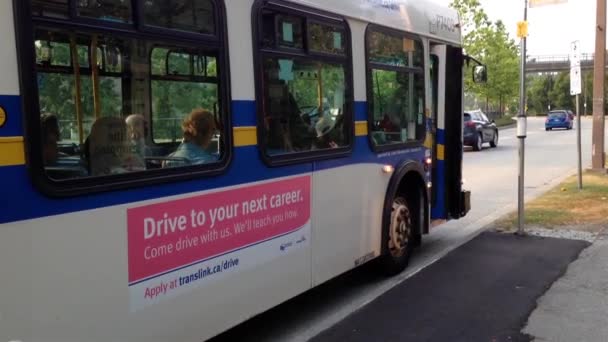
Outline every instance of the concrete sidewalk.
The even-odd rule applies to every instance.
[[[603,342],[608,341],[608,238],[607,234],[601,234],[591,247],[583,251],[578,259],[570,265],[565,275],[555,282],[547,292],[539,299],[537,308],[533,311],[523,332],[534,337],[536,341],[565,342]]]

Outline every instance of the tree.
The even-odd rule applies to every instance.
[[[473,93],[476,98],[496,107],[501,114],[506,106],[510,106],[518,96],[518,77],[519,51],[517,45],[509,36],[504,24],[500,21],[494,22],[490,21],[478,0],[453,0],[451,6],[458,11],[461,19],[464,34],[463,41],[465,52],[485,64],[488,69],[488,82],[484,84],[475,84],[470,77],[465,77],[465,92]]]

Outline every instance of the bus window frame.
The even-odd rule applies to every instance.
[[[157,185],[197,179],[204,179],[223,174],[228,170],[233,158],[233,138],[231,112],[230,68],[227,21],[225,3],[220,0],[214,0],[219,29],[214,39],[206,40],[198,35],[196,40],[189,34],[182,35],[181,31],[167,30],[153,34],[144,30],[138,30],[135,25],[128,25],[128,30],[121,25],[101,20],[73,20],[76,18],[60,19],[32,15],[30,0],[13,0],[21,99],[23,116],[26,159],[26,165],[34,186],[44,195],[51,198],[61,198],[82,196],[120,190],[128,190]],[[112,34],[125,38],[139,38],[151,41],[199,48],[204,43],[207,50],[216,50],[218,56],[218,103],[220,107],[221,122],[224,128],[221,133],[225,139],[223,143],[224,149],[220,159],[215,163],[156,169],[105,176],[74,178],[62,180],[53,179],[46,174],[43,163],[41,133],[39,98],[37,81],[36,56],[34,45],[36,29],[41,27],[62,30],[71,30],[84,34]],[[152,88],[150,79],[148,87]]]
[[[368,141],[371,148],[376,154],[391,151],[424,147],[424,142],[427,131],[426,100],[426,86],[425,67],[426,53],[424,50],[424,43],[422,37],[416,34],[387,27],[376,24],[368,24],[365,31],[365,56],[366,78],[367,112],[368,111],[367,119],[368,125]],[[374,105],[373,101],[374,95],[372,72],[373,69],[380,70],[414,73],[420,76],[425,86],[423,88],[425,92],[422,97],[424,110],[423,115],[423,131],[420,138],[404,142],[389,144],[379,145],[375,143],[372,136],[374,124]],[[423,48],[423,57],[421,65],[413,68],[409,67],[390,66],[370,61],[369,40],[372,32],[377,32],[389,35],[396,35],[416,41],[420,42]]]
[[[137,28],[142,32],[146,32],[152,34],[158,33],[163,34],[172,34],[178,37],[182,37],[192,39],[215,40],[219,40],[218,37],[223,36],[227,36],[226,31],[222,32],[227,22],[226,17],[218,17],[217,14],[223,11],[225,14],[225,6],[223,0],[209,0],[212,4],[214,8],[216,21],[214,26],[215,34],[204,33],[200,33],[189,31],[146,24],[145,19],[144,7],[140,0],[134,0],[135,7],[133,11],[135,16],[137,19]],[[227,41],[225,47],[227,48]]]
[[[352,155],[355,143],[354,112],[354,88],[351,27],[345,17],[332,13],[280,0],[256,0],[252,9],[252,36],[255,88],[257,119],[257,130],[258,148],[260,157],[267,166],[275,167],[348,157]],[[344,134],[348,144],[337,148],[314,150],[299,152],[290,152],[274,155],[268,155],[265,139],[267,133],[264,127],[264,108],[265,92],[263,87],[264,81],[264,60],[268,57],[275,58],[279,57],[302,59],[313,57],[315,61],[344,65],[345,89],[344,118]],[[273,48],[263,48],[263,25],[262,14],[263,10],[271,10],[281,14],[299,16],[303,18],[303,49],[282,47],[276,41]],[[314,51],[310,51],[308,44],[308,22],[343,28],[344,38],[347,42],[344,55],[331,54]]]

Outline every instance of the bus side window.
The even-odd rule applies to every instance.
[[[370,133],[372,140],[375,146],[395,145],[423,141],[425,134],[424,129],[425,125],[424,114],[425,105],[424,98],[423,46],[420,40],[413,39],[404,34],[377,28],[370,26],[367,33],[368,51],[368,87],[371,125],[372,129]]]
[[[314,157],[315,153],[330,153],[347,149],[352,144],[352,82],[350,74],[350,63],[346,21],[317,18],[314,14],[294,11],[287,14],[281,9],[267,5],[259,11],[258,22],[261,31],[257,40],[261,73],[256,86],[260,88],[258,93],[263,97],[259,99],[262,127],[260,141],[265,156],[271,158],[297,158],[292,155],[306,153]]]
[[[220,78],[228,76],[222,74],[221,42],[217,36],[217,6],[214,0],[199,0],[177,12],[168,9],[160,16],[147,0],[144,10],[145,25],[154,26],[154,34],[144,29],[135,34],[127,34],[113,27],[119,22],[123,25],[133,22],[134,15],[129,2],[106,1],[103,6],[90,6],[85,2],[78,2],[75,15],[99,21],[95,31],[81,29],[78,23],[68,22],[56,25],[40,18],[63,10],[65,1],[33,1],[35,67],[41,125],[47,130],[41,133],[42,164],[47,177],[64,180],[141,172],[153,169],[200,165],[218,168],[226,160],[225,155],[230,142],[224,140],[226,99],[222,95]],[[185,31],[202,35],[196,39],[183,36]]]

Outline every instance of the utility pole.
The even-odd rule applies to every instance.
[[[527,133],[526,102],[525,97],[526,99],[526,77],[525,73],[526,65],[526,38],[528,33],[527,30],[527,18],[528,0],[524,0],[524,20],[519,30],[518,28],[518,35],[521,39],[521,54],[520,83],[520,110],[517,119],[517,137],[519,141],[519,164],[518,187],[518,229],[517,234],[522,235],[524,234],[524,191],[525,141]]]
[[[603,171],[605,167],[604,140],[604,105],[605,101],[604,97],[605,87],[606,49],[606,0],[597,0],[596,35],[595,47],[594,68],[593,101],[593,120],[592,143],[592,167],[594,170]]]

